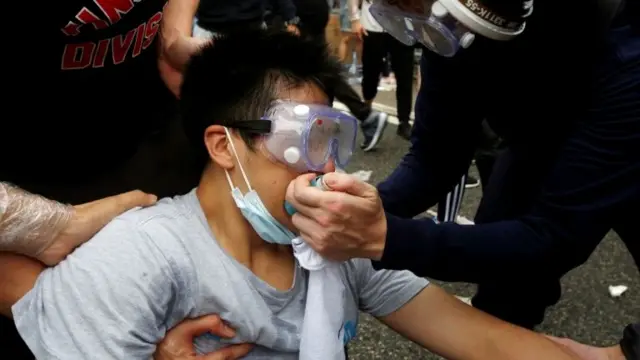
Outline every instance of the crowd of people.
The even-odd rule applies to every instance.
[[[27,121],[9,121],[0,148],[0,332],[3,351],[15,360],[28,359],[345,359],[361,312],[369,313],[404,337],[444,357],[454,359],[639,359],[640,323],[626,327],[619,343],[602,349],[533,332],[560,295],[559,277],[583,263],[608,231],[616,230],[640,266],[640,235],[631,215],[640,203],[640,9],[636,1],[591,1],[577,17],[569,1],[518,1],[467,1],[494,14],[490,28],[517,38],[500,42],[487,32],[444,20],[450,10],[437,1],[346,0],[340,4],[342,28],[362,43],[362,98],[346,80],[343,67],[328,50],[325,32],[333,4],[323,0],[74,0],[58,6],[46,5],[42,46],[20,46],[24,62],[15,66],[28,75],[10,83],[17,100],[47,99],[46,106],[8,106]],[[388,114],[372,108],[386,60],[396,79],[398,135],[412,143],[409,151],[386,181],[374,186],[334,170],[345,166],[355,151],[358,131],[362,133],[361,152],[375,149],[387,127]],[[454,223],[473,159],[479,171],[484,194],[473,226]],[[427,278],[480,284],[471,307],[445,292]],[[410,120],[413,96],[414,50],[423,47],[413,126]],[[555,33],[559,27],[582,29],[582,37],[568,41]],[[438,221],[413,218],[438,203]],[[331,108],[334,98],[348,106],[350,114]]]

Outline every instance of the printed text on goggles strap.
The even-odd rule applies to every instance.
[[[372,15],[385,31],[401,42],[406,45],[413,45],[419,42],[432,51],[446,57],[452,57],[462,48],[468,48],[476,37],[466,27],[453,17],[449,13],[438,1],[433,3],[430,10],[425,14],[420,14],[404,11],[395,6],[390,4],[386,0],[382,0],[371,5],[370,10]]]
[[[300,172],[311,171],[321,171],[332,158],[338,167],[345,167],[350,159],[354,151],[357,132],[357,119],[343,112],[324,105],[310,104],[303,104],[291,101],[278,100],[261,120],[252,120],[240,122],[232,125],[231,127],[244,130],[250,133],[260,134],[264,136],[263,147],[270,157]]]

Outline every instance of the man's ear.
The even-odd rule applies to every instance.
[[[233,156],[227,135],[223,126],[217,125],[211,125],[205,129],[204,140],[210,158],[212,162],[224,169],[231,170],[234,166]]]

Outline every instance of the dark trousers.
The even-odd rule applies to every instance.
[[[364,103],[356,91],[347,82],[343,76],[340,82],[339,82],[334,90],[334,97],[347,106],[349,110],[358,120],[363,121],[370,115],[372,110],[371,107]]]
[[[383,74],[385,65],[384,59],[389,53],[391,68],[395,75],[397,85],[396,89],[397,115],[399,122],[408,124],[412,105],[413,92],[414,48],[401,43],[390,35],[386,33],[369,32],[364,38],[362,59],[363,67],[362,92],[364,99],[368,101],[373,100],[376,96],[381,74]]]
[[[510,149],[505,149],[496,160],[491,175],[491,179],[488,184],[483,184],[483,196],[474,221],[478,225],[516,218],[529,212],[535,200],[543,180],[543,174],[548,173],[547,165],[532,158],[521,156]],[[561,291],[557,273],[551,271],[547,274],[540,269],[534,269],[530,274],[524,273],[518,273],[519,279],[515,281],[510,281],[508,286],[503,282],[498,280],[494,283],[480,283],[477,292],[473,299],[473,306],[502,319],[521,326],[532,328],[543,321],[546,308],[556,303],[560,299]]]
[[[25,189],[52,199],[73,204],[79,204],[132,190],[138,189],[164,197],[186,193],[198,184],[202,168],[186,138],[178,121],[174,121],[163,130],[150,136],[142,142],[134,156],[130,159],[111,171],[93,180],[72,185],[64,184],[55,185],[48,182],[17,182],[15,183]],[[0,350],[12,360],[34,359],[32,355],[18,334],[12,320],[0,316]],[[14,181],[10,175],[3,174],[2,181]],[[77,168],[83,168],[80,160]]]
[[[476,164],[480,177],[481,183],[484,189],[488,184],[497,157],[502,146],[502,143],[497,135],[493,131],[485,120],[482,124],[482,129],[479,137],[478,144],[475,155]],[[455,221],[459,211],[465,191],[465,186],[467,174],[464,174],[461,178],[460,182],[442,199],[438,203],[437,216],[438,222],[451,222]]]

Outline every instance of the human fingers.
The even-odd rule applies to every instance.
[[[96,232],[106,225],[110,221],[117,216],[135,207],[144,207],[152,205],[156,203],[157,199],[155,195],[148,194],[139,190],[135,190],[129,192],[105,198],[88,203],[82,204],[74,207],[76,214],[84,220]]]
[[[324,175],[323,180],[324,184],[332,190],[347,193],[356,196],[363,197],[377,191],[374,186],[363,181],[351,175],[343,173],[332,172]]]
[[[295,213],[292,218],[292,224],[296,227],[301,237],[314,248],[318,245],[312,244],[315,240],[315,235],[325,232],[325,228],[320,224],[312,218],[308,217],[301,213]]]
[[[290,183],[287,188],[286,195],[286,200],[298,210],[303,206],[316,207],[319,202],[319,196],[322,192],[321,190],[309,185],[316,176],[316,174],[304,174],[299,176],[292,181]]]
[[[185,320],[170,331],[167,335],[167,337],[174,336],[187,340],[191,343],[194,338],[202,335],[208,333],[226,338],[233,338],[236,334],[234,330],[230,327],[216,314],[210,314],[197,318]]]
[[[232,360],[239,359],[247,355],[253,348],[253,344],[239,344],[235,345],[231,345],[208,354],[196,357],[197,360]]]

